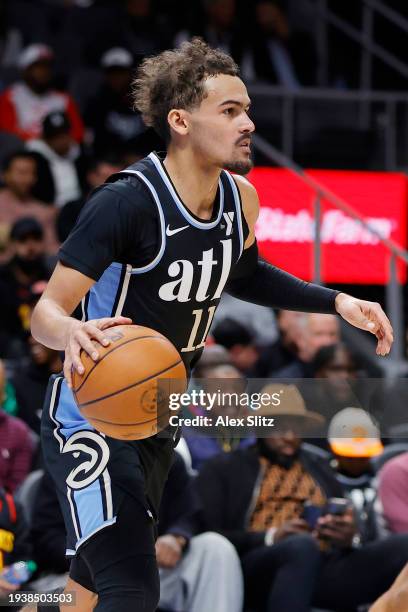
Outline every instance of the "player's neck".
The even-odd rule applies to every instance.
[[[166,169],[177,191],[186,207],[195,215],[203,220],[207,220],[211,218],[217,191],[220,173],[220,169],[200,162],[191,151],[185,150],[181,151],[169,148],[164,163]]]

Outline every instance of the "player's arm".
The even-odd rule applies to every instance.
[[[128,200],[122,187],[105,188],[91,197],[85,206],[74,229],[59,251],[59,262],[50,280],[44,293],[33,312],[31,324],[32,333],[38,341],[53,349],[65,351],[64,373],[69,385],[71,384],[71,371],[72,365],[81,375],[83,368],[80,358],[80,352],[83,348],[93,360],[99,359],[93,341],[105,345],[109,344],[103,333],[104,329],[120,324],[132,323],[130,319],[123,317],[108,317],[84,322],[77,320],[71,316],[78,304],[113,261],[118,261],[130,240],[137,241],[137,228],[135,224],[134,204]]]
[[[99,355],[92,341],[96,341],[105,347],[110,343],[109,339],[105,337],[103,330],[116,325],[131,323],[130,319],[123,317],[113,317],[81,322],[70,316],[94,283],[94,279],[90,278],[76,270],[58,263],[54,272],[41,298],[33,311],[31,323],[31,332],[37,341],[53,349],[65,351],[64,372],[67,382],[71,387],[71,367],[74,366],[78,373],[83,373],[83,367],[79,355],[82,348],[90,355],[92,359],[97,360]]]
[[[386,355],[389,351],[393,340],[393,334],[390,322],[379,304],[355,298],[344,293],[340,293],[328,288],[304,281],[266,262],[259,258],[255,235],[255,226],[259,212],[259,199],[255,189],[245,178],[236,176],[235,178],[241,194],[243,213],[249,229],[249,234],[246,240],[241,258],[233,272],[226,289],[231,294],[241,299],[265,306],[307,312],[338,313],[347,321],[354,326],[372,333],[378,338],[376,354]]]

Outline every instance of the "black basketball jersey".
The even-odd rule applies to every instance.
[[[150,327],[162,333],[177,347],[188,370],[192,368],[202,352],[218,303],[231,271],[241,256],[248,229],[243,217],[239,191],[232,176],[226,171],[221,172],[212,218],[206,222],[198,218],[188,210],[181,200],[159,156],[152,152],[149,156],[110,178],[108,182],[91,197],[70,236],[60,250],[60,261],[98,280],[82,302],[82,319],[86,320],[119,315],[130,317],[134,323]]]

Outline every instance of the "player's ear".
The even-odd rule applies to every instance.
[[[188,133],[189,127],[185,111],[178,109],[171,109],[169,112],[167,117],[170,128],[172,129],[180,135],[185,135]]]

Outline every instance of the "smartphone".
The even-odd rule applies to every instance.
[[[347,510],[350,506],[350,501],[346,499],[342,498],[330,498],[327,503],[324,513],[337,516],[343,516]]]
[[[303,506],[303,511],[301,516],[308,524],[311,529],[315,529],[318,520],[323,514],[324,507],[319,506],[315,505],[310,502],[306,501]]]

